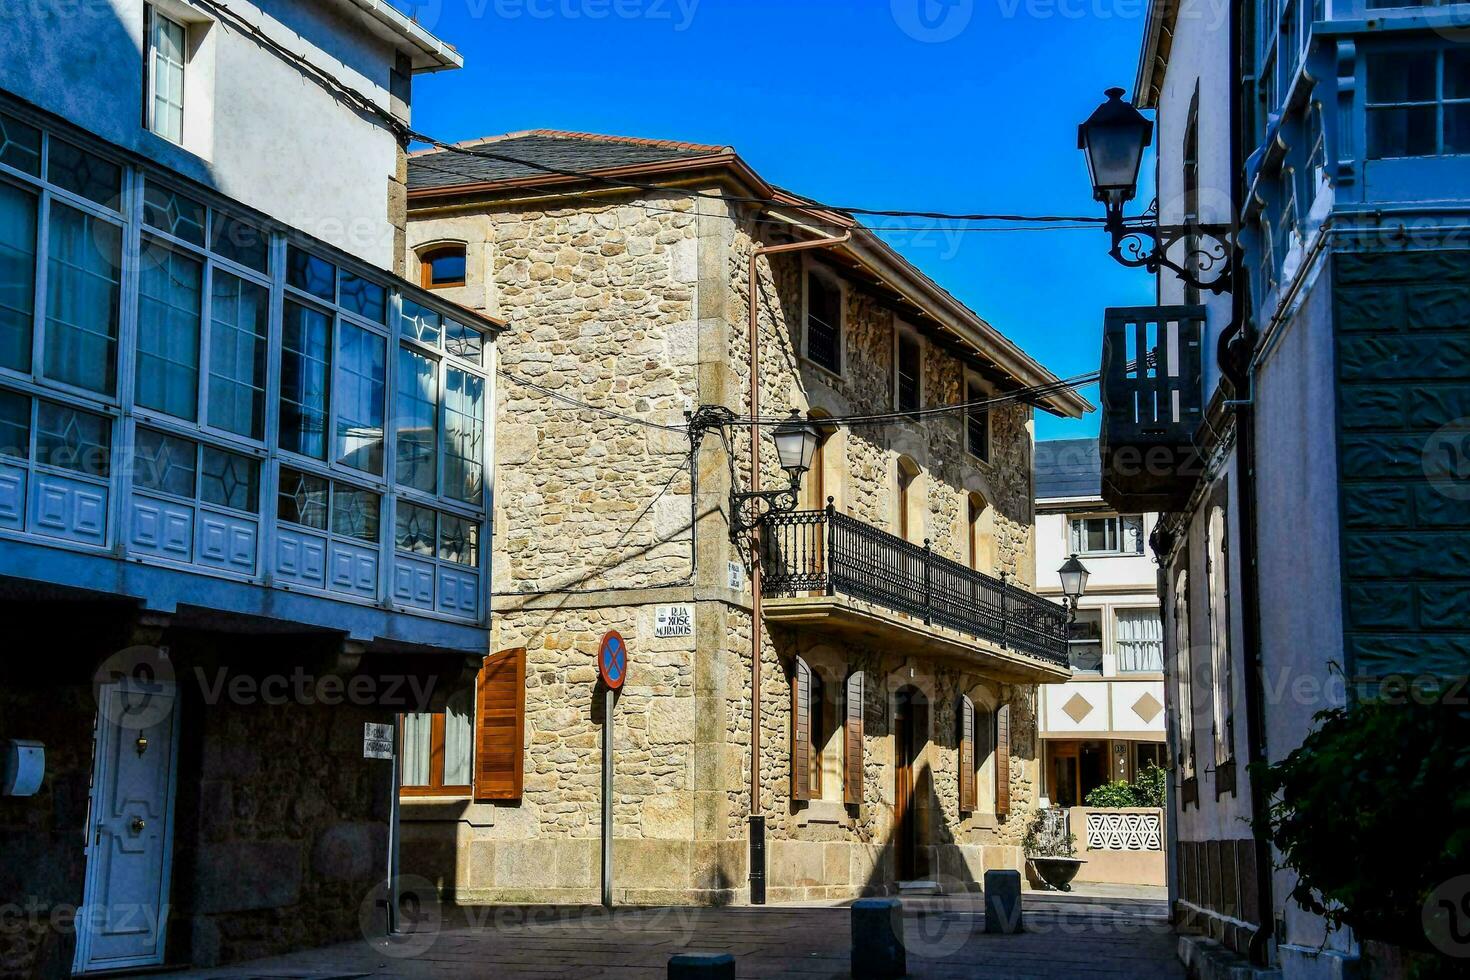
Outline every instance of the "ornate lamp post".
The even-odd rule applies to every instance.
[[[1140,216],[1125,219],[1122,207],[1135,197],[1142,155],[1152,138],[1153,126],[1132,104],[1123,100],[1123,88],[1106,89],[1107,98],[1078,129],[1078,147],[1085,155],[1096,200],[1106,205],[1106,229],[1113,239],[1109,254],[1126,267],[1141,267],[1153,274],[1166,267],[1191,286],[1218,294],[1230,292],[1235,266],[1239,260],[1230,225],[1195,223],[1164,226],[1157,221],[1157,200]],[[1171,259],[1168,252],[1183,239],[1187,250],[1182,265]],[[1207,246],[1200,239],[1212,239]]]
[[[1076,621],[1079,603],[1085,591],[1090,573],[1074,552],[1058,571],[1064,596],[1064,604],[1067,608],[1069,625]]]
[[[820,436],[816,426],[800,416],[798,410],[792,409],[789,417],[774,429],[772,436],[780,464],[789,476],[790,483],[786,488],[764,491],[732,492],[731,521],[731,535],[736,538],[757,528],[768,514],[792,512],[799,505],[800,479],[810,468]]]

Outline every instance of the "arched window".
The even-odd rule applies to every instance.
[[[460,242],[435,246],[420,253],[421,269],[421,285],[427,288],[444,288],[466,285],[466,246]]]
[[[917,486],[920,469],[911,457],[900,457],[897,466],[896,523],[898,536],[910,541],[913,534],[921,531],[920,523],[915,512],[917,503]]]

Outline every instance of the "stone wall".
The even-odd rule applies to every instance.
[[[725,512],[731,483],[748,486],[748,428],[735,426],[692,447],[686,434],[637,422],[683,427],[686,409],[718,404],[741,416],[749,411],[747,274],[750,250],[769,227],[739,218],[733,207],[672,192],[574,200],[471,204],[409,219],[410,248],[457,240],[467,243],[467,284],[445,295],[507,319],[497,383],[493,649],[527,648],[525,793],[515,804],[407,800],[404,805],[404,867],[465,902],[594,902],[599,892],[601,706],[595,683],[597,644],[608,629],[620,630],[631,650],[629,679],[615,710],[615,900],[720,904],[747,900],[751,717],[749,579],[732,589],[727,566],[747,560],[730,542]],[[912,669],[933,702],[927,833],[934,873],[967,888],[989,867],[1019,867],[1019,825],[1036,794],[1034,700],[1026,690],[804,631],[765,636],[762,658],[761,808],[768,816],[770,899],[843,898],[892,886],[892,694]],[[906,453],[922,466],[925,522],[936,552],[967,561],[966,496],[979,492],[993,509],[995,567],[1030,581],[1032,544],[1030,408],[1015,405],[994,411],[991,463],[967,456],[959,417],[839,430],[828,445],[830,489],[841,508],[876,526],[894,529],[897,459]],[[834,415],[892,410],[894,314],[879,296],[853,282],[845,291],[848,373],[837,379],[798,357],[805,256],[759,260],[762,415],[810,409]],[[790,664],[794,651],[822,644],[832,661],[868,663],[867,798],[861,807],[791,805],[789,794]],[[1013,703],[1012,817],[957,814],[953,700],[962,689],[984,704]],[[926,345],[925,402],[930,405],[962,401],[962,365]],[[693,603],[697,617],[693,639],[657,640],[651,634],[656,604]],[[762,438],[764,487],[785,480],[768,439]],[[559,394],[603,409],[568,404]]]
[[[392,721],[392,712],[344,704],[203,704],[197,688],[187,687],[183,711],[175,845],[174,934],[170,936],[171,960],[208,966],[361,937],[359,911],[385,877],[391,778],[390,762],[362,758],[363,723]]]

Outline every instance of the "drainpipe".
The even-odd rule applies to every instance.
[[[765,905],[765,825],[760,803],[761,741],[761,699],[762,601],[760,527],[751,532],[751,689],[750,822],[750,874],[751,904]],[[750,489],[760,491],[759,397],[760,393],[759,354],[758,259],[762,256],[837,246],[849,240],[852,234],[846,231],[842,235],[779,245],[754,247],[750,253],[748,283],[748,325],[750,398]]]
[[[1245,703],[1247,731],[1247,774],[1251,803],[1256,892],[1260,923],[1249,944],[1249,958],[1255,966],[1268,967],[1273,957],[1275,916],[1272,850],[1267,835],[1269,805],[1256,764],[1267,761],[1264,715],[1265,694],[1260,648],[1261,639],[1258,564],[1256,457],[1254,419],[1253,356],[1257,342],[1250,306],[1250,281],[1237,252],[1232,285],[1232,322],[1217,344],[1217,361],[1238,392],[1249,394],[1231,403],[1235,418],[1237,456],[1242,618],[1244,622]],[[1242,94],[1247,74],[1242,41],[1242,4],[1231,4],[1229,30],[1231,199],[1237,242],[1240,231],[1238,214],[1244,207],[1245,120]],[[1229,347],[1238,349],[1240,357],[1233,357]]]

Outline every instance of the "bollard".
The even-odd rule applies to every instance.
[[[674,955],[669,959],[667,969],[667,980],[735,980],[735,959],[731,953],[715,953],[693,952]]]
[[[851,906],[851,976],[860,980],[889,980],[907,975],[902,904],[898,898],[868,898],[858,900]]]
[[[987,933],[1012,934],[1021,932],[1023,927],[1020,872],[1013,870],[992,870],[984,873],[985,929]]]

